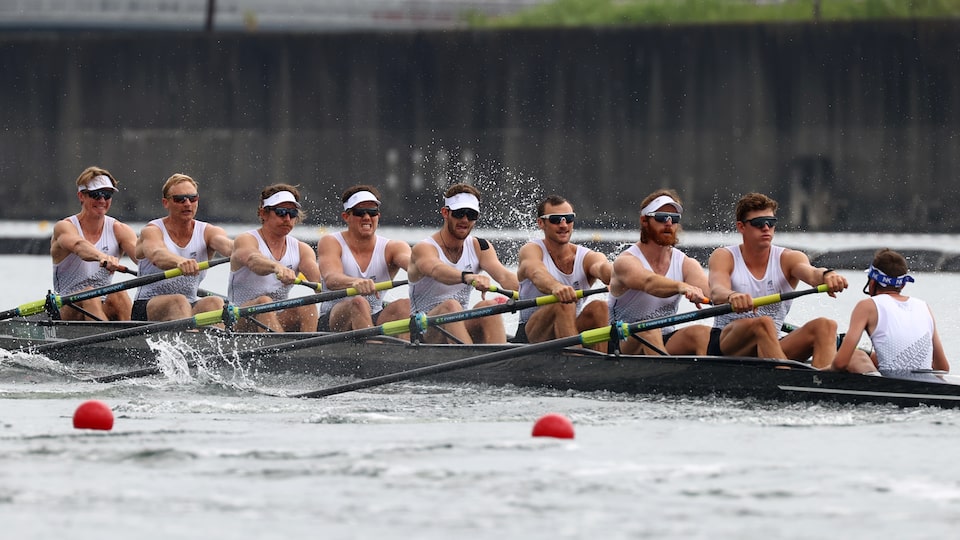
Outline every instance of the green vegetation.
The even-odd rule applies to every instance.
[[[555,27],[654,24],[698,24],[735,23],[872,20],[921,18],[928,19],[955,19],[960,17],[960,0],[556,0],[511,15],[497,18],[473,14],[467,18],[472,27],[482,28]]]

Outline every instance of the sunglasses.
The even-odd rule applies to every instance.
[[[353,216],[357,217],[370,216],[371,218],[380,215],[380,211],[379,208],[353,208],[350,212]]]
[[[460,208],[462,209],[451,210],[450,215],[455,219],[461,219],[466,216],[469,221],[476,221],[479,217],[479,212],[476,210],[468,208]]]
[[[89,197],[96,200],[101,200],[99,199],[107,200],[111,200],[114,194],[114,191],[109,189],[100,189],[102,190],[85,191],[84,193]]]
[[[300,214],[300,210],[296,208],[272,207],[267,209],[271,211],[281,218],[288,216],[294,219],[298,218]]]
[[[652,218],[659,223],[665,223],[669,220],[674,224],[680,223],[682,217],[680,213],[664,212],[652,212],[645,215]]]
[[[576,213],[568,213],[566,214],[549,214],[538,216],[542,219],[544,219],[555,225],[559,225],[563,220],[568,224],[573,224],[575,220]]]
[[[185,194],[181,195],[174,195],[167,197],[177,203],[182,203],[189,200],[190,203],[198,201],[199,195],[197,194]]]
[[[775,228],[778,220],[776,217],[768,216],[762,216],[747,220],[743,223],[748,223],[755,228],[762,229],[766,226],[771,228]]]

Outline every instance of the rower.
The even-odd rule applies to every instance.
[[[77,195],[81,208],[80,212],[57,222],[54,226],[50,250],[53,263],[53,289],[56,294],[63,295],[110,285],[114,271],[125,271],[126,267],[120,264],[119,257],[125,254],[136,263],[136,234],[131,227],[108,215],[114,196],[119,192],[118,182],[110,172],[97,166],[89,166],[76,179]],[[63,320],[130,320],[132,301],[127,291],[119,291],[108,295],[79,302],[58,313]]]
[[[614,261],[608,300],[611,324],[644,320],[677,314],[680,301],[684,297],[699,308],[705,299],[705,291],[709,290],[708,280],[701,264],[676,248],[683,210],[679,195],[673,189],[658,189],[643,199],[640,205],[640,240],[621,253]],[[679,328],[673,326],[642,332],[621,344],[621,351],[628,354],[705,355],[711,327],[700,324],[693,324]]]
[[[829,365],[836,353],[837,322],[824,317],[816,318],[781,338],[779,332],[792,302],[782,302],[754,309],[753,297],[793,291],[801,280],[814,288],[825,284],[831,297],[848,287],[847,279],[832,269],[813,267],[804,252],[773,245],[777,219],[775,214],[779,204],[773,199],[760,193],[748,193],[739,200],[736,207],[736,227],[742,238],[742,244],[717,248],[709,258],[709,280],[712,302],[717,305],[729,303],[734,312],[715,317],[708,347],[708,355],[747,356],[804,361],[812,356],[812,366],[820,368]]]
[[[845,371],[876,375],[893,372],[910,372],[916,370],[935,370],[948,372],[950,368],[936,326],[932,311],[927,303],[917,298],[903,295],[902,290],[907,283],[916,281],[908,273],[906,260],[899,252],[884,248],[876,252],[871,265],[867,270],[867,282],[862,291],[871,297],[858,302],[851,314],[850,323],[838,352],[828,369],[832,371]],[[863,332],[868,333],[874,350],[870,355],[857,347]]]
[[[522,310],[514,342],[523,343],[536,343],[577,334],[586,330],[607,325],[607,308],[605,302],[588,302],[578,297],[577,290],[590,289],[598,280],[609,285],[612,265],[605,255],[571,242],[576,216],[572,204],[560,195],[550,195],[538,204],[535,215],[537,227],[543,231],[543,239],[534,239],[520,248],[517,276],[520,282],[520,298],[529,298],[548,294],[556,296],[561,302]],[[606,343],[592,345],[596,349],[606,353]]]
[[[481,301],[474,308],[497,304],[496,299],[486,299],[485,294],[491,288],[492,278],[503,288],[516,290],[519,285],[516,274],[503,266],[492,243],[471,234],[480,216],[480,192],[472,185],[457,182],[444,192],[444,203],[440,210],[443,221],[441,229],[413,246],[408,272],[410,284],[410,297],[412,314],[425,313],[429,316],[461,311],[467,308],[472,290],[481,291]],[[453,342],[472,343],[506,343],[506,335],[502,316],[498,314],[480,318],[447,324],[443,329],[450,335],[446,335],[435,328],[430,328],[423,336],[424,341],[431,343]]]
[[[212,258],[216,252],[228,257],[233,252],[233,242],[222,228],[196,219],[200,199],[198,182],[186,174],[176,173],[169,177],[163,186],[161,203],[168,213],[166,217],[150,221],[141,231],[135,252],[139,261],[139,275],[147,275],[178,268],[182,275],[140,287],[133,306],[132,319],[137,320],[163,321],[188,318],[199,313],[223,309],[223,299],[216,296],[198,297],[197,290],[207,271],[200,269],[199,264]]]
[[[315,282],[320,281],[320,273],[316,260],[316,254],[311,246],[291,235],[295,225],[302,222],[305,216],[301,203],[301,194],[296,186],[281,183],[269,186],[261,191],[257,214],[261,224],[260,228],[239,234],[234,241],[228,287],[228,302],[244,307],[285,300],[301,275],[306,279]],[[318,317],[317,308],[313,303],[258,314],[254,317],[258,324],[245,320],[238,321],[235,328],[240,331],[261,330],[265,328],[277,332],[292,331],[307,332],[316,330]]]
[[[381,196],[378,189],[370,185],[354,185],[344,191],[341,198],[343,209],[340,216],[347,226],[346,230],[321,237],[318,244],[319,264],[325,290],[341,290],[354,287],[361,295],[321,303],[318,330],[338,332],[370,327],[409,317],[410,303],[408,298],[401,298],[385,303],[376,289],[376,282],[393,280],[401,269],[407,270],[410,259],[411,247],[405,242],[387,239],[377,233],[381,216]]]

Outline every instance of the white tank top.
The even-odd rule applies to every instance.
[[[136,300],[146,300],[158,295],[175,294],[183,294],[190,303],[198,301],[197,291],[200,283],[206,275],[206,269],[195,276],[181,276],[162,280],[142,286],[138,289]],[[204,238],[204,233],[207,223],[195,219],[193,235],[185,247],[181,247],[174,243],[164,225],[162,218],[158,218],[148,223],[158,227],[162,232],[164,243],[168,250],[183,257],[201,262],[208,261],[208,253]],[[145,258],[139,261],[139,276],[145,276],[164,271]]]
[[[737,292],[748,293],[754,298],[792,291],[793,289],[782,271],[780,260],[785,248],[778,246],[771,246],[768,264],[763,277],[758,279],[751,274],[744,261],[738,245],[723,247],[731,253],[734,259],[734,267],[731,277],[732,289]],[[772,318],[777,329],[781,328],[792,304],[792,299],[760,307],[755,311],[751,310],[743,313],[730,313],[714,317],[714,328],[723,328],[733,320],[752,317],[768,316]]]
[[[111,273],[94,261],[85,261],[74,253],[70,253],[59,263],[53,265],[53,291],[60,295],[69,294],[90,288],[100,288],[111,284]],[[108,255],[116,257],[121,257],[121,250],[114,231],[115,219],[106,215],[100,238],[91,242],[100,251]],[[77,229],[81,237],[83,233],[78,217],[74,215],[67,218]]]
[[[680,300],[684,296],[677,294],[664,299],[639,290],[629,289],[619,296],[610,295],[608,299],[610,322],[615,323],[621,322],[630,323],[673,315],[677,313]],[[665,277],[678,281],[683,281],[683,266],[686,256],[683,252],[675,248],[671,248],[670,262]],[[637,258],[647,270],[653,271],[652,267],[637,245],[633,245],[623,252]],[[669,334],[675,331],[675,326],[662,328],[662,334]]]
[[[590,284],[583,266],[583,260],[590,250],[583,246],[576,246],[576,252],[572,272],[568,274],[564,273],[557,267],[549,253],[542,239],[532,239],[531,243],[538,245],[542,251],[542,261],[551,275],[560,282],[579,290],[588,288]],[[526,299],[535,298],[543,294],[529,279],[524,279],[520,284],[520,299]],[[521,310],[519,322],[524,324],[538,308],[534,307]],[[576,312],[579,316],[585,300],[581,298],[576,302]]]
[[[472,287],[466,284],[447,285],[425,276],[415,282],[409,284],[409,292],[412,314],[427,313],[436,306],[446,300],[452,298],[456,299],[465,310],[468,306]],[[459,260],[455,262],[448,260],[442,248],[430,237],[423,240],[433,246],[437,251],[441,261],[454,266],[462,272],[476,273],[482,270],[479,265],[479,259],[475,249],[473,235],[468,235],[463,244],[463,251]]]
[[[877,325],[870,338],[876,352],[880,371],[893,371],[919,369],[931,369],[933,361],[933,341],[934,323],[927,304],[923,301],[912,297],[903,302],[899,301],[887,294],[880,294],[871,298],[876,306],[878,314]]]
[[[377,234],[375,246],[368,265],[366,269],[361,269],[352,252],[343,237],[342,232],[333,233],[333,236],[341,246],[341,260],[343,271],[347,276],[370,279],[377,283],[390,279],[389,266],[386,260],[385,251],[389,240]],[[364,295],[371,307],[371,314],[375,317],[383,308],[383,300],[376,294]],[[322,303],[320,309],[321,314],[326,314],[338,303],[348,300],[348,298],[341,298],[336,300]]]
[[[231,304],[241,305],[260,296],[268,296],[274,301],[280,301],[288,297],[294,285],[285,285],[276,278],[275,274],[258,275],[245,266],[230,272],[228,284],[228,299]],[[286,248],[282,257],[277,261],[283,266],[298,272],[300,260],[299,240],[288,235],[285,239]],[[268,246],[262,237],[259,230],[246,231],[257,239],[259,252],[268,258],[275,260]]]

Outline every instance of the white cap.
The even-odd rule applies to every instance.
[[[262,201],[262,207],[273,207],[285,202],[293,202],[297,208],[301,208],[301,204],[296,199],[293,193],[285,190],[283,191],[279,191]]]
[[[662,195],[657,197],[644,207],[641,211],[641,215],[646,215],[656,211],[667,204],[675,206],[678,212],[683,213],[683,207],[671,197],[667,195]]]
[[[469,193],[459,193],[451,197],[445,199],[445,206],[453,210],[465,208],[473,209],[478,212],[480,211],[478,198],[474,195]]]
[[[357,192],[350,196],[344,204],[344,210],[348,210],[354,207],[360,203],[370,201],[375,202],[379,206],[381,203],[373,193],[369,191],[363,190]]]
[[[78,192],[87,191],[93,191],[103,189],[111,189],[114,191],[119,191],[113,184],[110,178],[104,175],[98,175],[84,185],[78,185]]]

